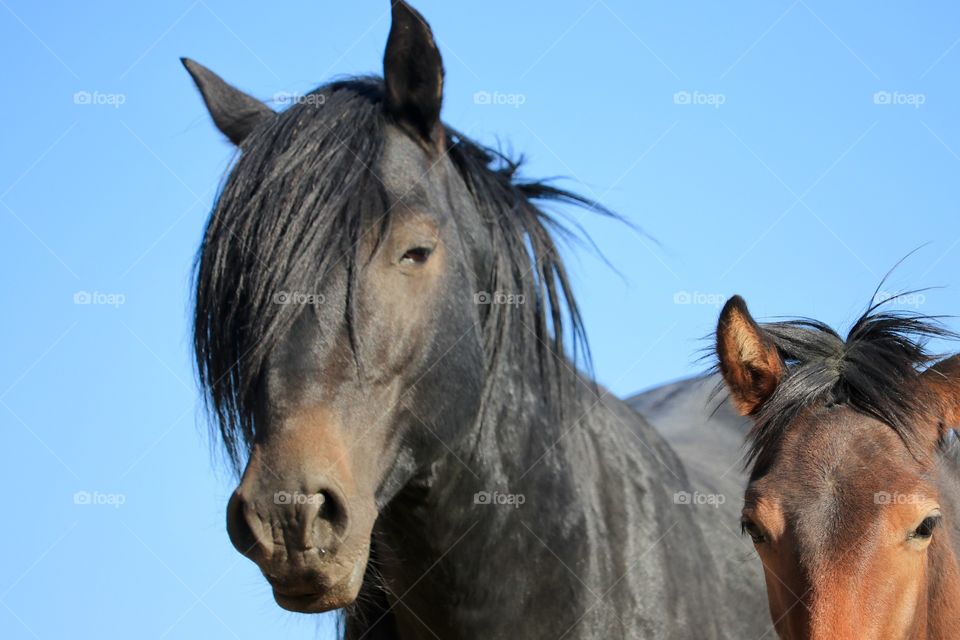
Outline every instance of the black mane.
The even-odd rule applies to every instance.
[[[357,247],[363,233],[385,229],[390,217],[387,194],[374,170],[381,156],[388,118],[383,109],[383,84],[379,78],[356,78],[322,86],[248,136],[212,211],[197,260],[194,342],[199,379],[232,463],[239,466],[254,435],[255,394],[267,355],[281,342],[297,316],[296,305],[274,304],[273,296],[282,291],[313,292],[334,266],[345,266],[348,274],[347,309],[348,328],[359,269]],[[565,227],[535,204],[539,201],[570,203],[613,215],[590,200],[542,182],[519,180],[520,163],[447,129],[447,152],[485,217],[497,253],[486,291],[523,292],[527,302],[521,305],[490,305],[484,324],[490,373],[511,361],[536,372],[551,407],[577,379],[575,371],[578,354],[590,365],[580,314],[551,231],[566,233]],[[488,411],[497,396],[489,383],[483,410]],[[571,338],[574,367],[567,363],[564,336]]]
[[[793,422],[805,411],[824,407],[847,406],[890,427],[912,451],[919,451],[920,438],[918,417],[924,417],[932,406],[919,381],[920,372],[937,357],[926,349],[931,338],[957,338],[956,334],[942,325],[939,318],[912,313],[880,311],[887,301],[873,304],[854,324],[845,339],[825,324],[807,318],[759,325],[764,335],[773,342],[788,367],[788,373],[755,416],[755,425],[751,431],[747,463],[756,478],[772,461],[782,437]]]

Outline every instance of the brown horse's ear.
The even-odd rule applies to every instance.
[[[725,303],[718,322],[716,347],[720,370],[730,392],[734,405],[742,415],[752,415],[771,396],[786,372],[786,367],[776,347],[763,333],[751,316],[744,300],[739,296],[734,296]]]
[[[230,85],[210,70],[189,58],[180,58],[199,90],[216,126],[234,144],[239,146],[254,128],[266,119],[276,115],[267,105]]]
[[[430,148],[440,149],[444,135],[440,119],[442,100],[444,72],[441,56],[434,40],[430,26],[419,13],[402,0],[392,0],[392,24],[384,56],[385,108],[397,123]]]
[[[960,353],[941,361],[928,368],[923,374],[923,380],[933,392],[940,405],[942,413],[943,424],[944,428],[955,428],[960,427]]]

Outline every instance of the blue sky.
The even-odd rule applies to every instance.
[[[178,58],[188,54],[261,99],[303,92],[338,75],[378,71],[389,22],[387,1],[252,3],[200,0],[146,3],[0,0],[0,44],[5,62],[5,98],[0,104],[0,254],[4,306],[0,370],[1,480],[6,489],[0,580],[0,634],[5,638],[164,638],[329,637],[330,620],[288,614],[277,608],[253,564],[234,553],[223,528],[224,506],[233,483],[208,440],[190,363],[188,314],[192,260],[207,213],[233,151],[214,129]],[[843,326],[856,316],[887,269],[910,250],[926,245],[895,273],[886,290],[946,286],[902,302],[926,313],[957,313],[960,278],[960,87],[960,8],[954,3],[776,1],[719,3],[601,0],[459,3],[423,0],[415,3],[432,24],[447,66],[445,120],[477,138],[528,155],[530,176],[556,176],[619,211],[659,241],[659,246],[618,225],[576,213],[620,276],[585,251],[567,251],[601,382],[623,395],[698,372],[697,353],[726,296],[741,292],[759,317],[804,314]]]

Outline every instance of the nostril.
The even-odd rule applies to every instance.
[[[336,493],[331,491],[321,491],[320,493],[323,498],[321,506],[317,516],[322,520],[327,521],[336,533],[342,534],[346,528],[347,520],[347,511],[344,503]]]
[[[319,494],[321,498],[320,507],[318,513],[318,517],[323,520],[332,521],[336,518],[340,509],[336,503],[335,499],[329,491],[320,491]]]
[[[259,518],[250,505],[239,492],[235,492],[227,504],[227,530],[232,543],[237,550],[242,554],[253,559],[262,553],[269,554],[271,544],[266,544],[261,534],[261,524]]]
[[[317,498],[315,510],[308,511],[302,515],[306,517],[304,532],[306,548],[317,548],[321,553],[325,553],[336,548],[346,533],[348,522],[347,512],[345,502],[335,490],[321,490],[314,494]]]

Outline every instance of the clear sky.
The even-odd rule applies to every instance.
[[[214,129],[178,57],[189,55],[264,100],[301,92],[341,74],[378,72],[389,23],[388,0],[249,2],[182,0],[155,3],[0,0],[0,49],[4,62],[0,126],[0,255],[3,267],[0,378],[0,480],[5,488],[0,571],[0,636],[7,638],[316,638],[317,619],[281,612],[254,566],[231,548],[224,529],[224,505],[234,484],[207,439],[190,362],[188,315],[192,258],[219,182],[233,151]],[[903,302],[926,313],[957,313],[960,278],[960,7],[954,2],[783,0],[739,2],[601,0],[449,2],[422,0],[415,3],[432,24],[448,69],[444,119],[469,134],[527,155],[530,176],[557,176],[619,211],[658,240],[660,247],[617,224],[577,215],[621,276],[584,251],[568,251],[601,382],[622,396],[700,371],[696,358],[724,298],[741,292],[759,317],[805,314],[842,326],[857,316],[885,271],[910,250],[926,245],[895,274],[887,289],[946,286]],[[330,617],[321,617],[319,637],[329,637]]]

